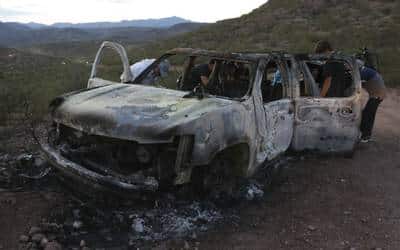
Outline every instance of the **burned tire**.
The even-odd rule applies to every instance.
[[[227,196],[229,197],[233,195],[238,185],[238,177],[236,177],[229,171],[232,164],[229,159],[216,158],[210,166],[208,166],[208,170],[203,180],[203,185],[205,192],[209,193],[211,196],[216,197]]]
[[[244,183],[246,183],[245,172],[248,166],[248,148],[246,144],[241,144],[229,148],[218,154],[209,165],[202,168],[198,168],[193,176],[196,176],[194,183],[196,183],[197,188],[207,195],[214,199],[230,200],[235,199]]]
[[[264,184],[265,189],[270,190],[279,185],[283,183],[286,179],[286,174],[284,168],[285,163],[286,165],[286,161],[283,161],[280,159],[277,160],[272,162],[268,162],[264,164],[263,168],[259,171],[262,173],[256,176],[260,176],[259,181]]]

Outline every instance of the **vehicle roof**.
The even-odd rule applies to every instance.
[[[260,52],[235,52],[235,53],[210,50],[201,49],[185,48],[175,48],[166,52],[166,55],[172,55],[181,54],[191,56],[204,56],[228,60],[234,60],[243,61],[256,62],[261,59],[278,58],[290,59],[294,57],[298,60],[312,61],[313,60],[323,60],[334,59],[349,60],[352,58],[339,52],[335,52],[334,54],[330,55],[313,54],[299,53],[295,54],[291,54],[284,51]]]
[[[168,51],[158,59],[138,76],[133,82],[137,82],[141,81],[144,76],[151,70],[153,66],[159,63],[159,62],[172,55],[202,56],[225,60],[232,60],[246,62],[252,62],[257,63],[260,59],[264,59],[268,60],[272,58],[276,59],[281,58],[279,59],[289,60],[295,58],[300,61],[324,60],[333,59],[337,59],[351,61],[351,57],[344,55],[340,53],[335,53],[332,55],[326,56],[328,55],[304,54],[292,54],[281,51],[260,53],[254,52],[241,52],[235,53],[201,49],[185,48],[175,48]]]
[[[241,61],[256,62],[262,58],[265,58],[269,56],[269,54],[259,54],[243,53],[239,53],[223,52],[211,50],[198,49],[186,48],[176,48],[170,50],[166,52],[166,55],[174,55],[181,54],[191,56],[204,56],[218,59],[233,60]]]

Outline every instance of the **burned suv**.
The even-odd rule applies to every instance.
[[[121,45],[110,42],[104,42],[96,57],[87,89],[81,90],[58,97],[50,105],[53,125],[48,134],[48,141],[41,145],[48,160],[63,176],[99,189],[120,190],[127,192],[152,192],[164,185],[183,185],[201,177],[203,183],[212,183],[216,174],[224,182],[224,176],[251,177],[264,163],[272,160],[290,148],[295,151],[314,150],[322,152],[352,152],[358,139],[360,118],[360,93],[361,85],[359,73],[353,58],[335,54],[329,58],[310,55],[297,56],[281,53],[260,54],[250,53],[224,53],[194,49],[173,49],[159,58],[133,80],[126,53]],[[347,70],[344,91],[338,97],[320,98],[317,72],[327,60],[334,60],[345,65]],[[122,58],[123,70],[120,83],[105,80],[97,77],[97,67],[105,48],[114,49]],[[200,84],[192,90],[183,91],[181,86],[196,85],[190,76],[196,64],[205,63],[211,59],[215,61],[206,88]],[[149,84],[143,84],[143,80],[166,58],[171,64],[170,74],[166,79],[160,78]]]

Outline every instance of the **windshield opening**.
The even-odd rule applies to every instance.
[[[144,64],[145,61],[143,60],[131,66],[131,70],[134,77],[133,84],[140,84],[170,89],[185,91],[192,91],[200,87],[205,94],[212,95],[219,97],[234,99],[241,99],[247,95],[251,86],[256,66],[254,62],[209,57],[205,56],[182,55],[178,54],[165,56],[157,60],[151,59],[145,59],[151,61],[147,61],[147,67],[143,69],[139,75],[136,71],[138,64]]]

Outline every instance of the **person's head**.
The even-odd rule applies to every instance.
[[[324,40],[320,41],[316,44],[314,51],[317,54],[322,54],[329,53],[333,51],[333,49],[331,45],[328,41]]]
[[[208,63],[208,66],[210,70],[213,70],[214,66],[216,62],[216,59],[210,59]]]

